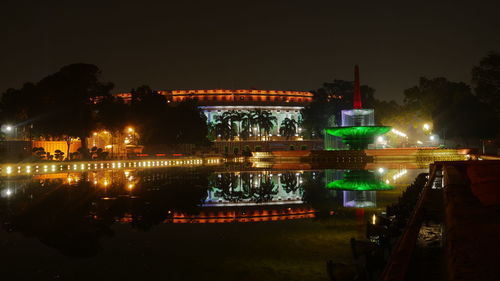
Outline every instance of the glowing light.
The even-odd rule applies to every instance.
[[[12,195],[12,191],[9,189],[7,189],[5,193],[7,197],[8,196],[11,196]]]
[[[385,169],[381,167],[378,169],[379,174],[380,173],[381,174],[385,172]]]
[[[428,123],[424,123],[426,124],[423,124],[423,130],[427,131],[430,130],[430,125]]]
[[[129,184],[128,187],[129,189],[133,189],[134,185],[133,184]]]
[[[428,138],[432,141],[436,140],[435,139],[435,137],[436,136],[432,135]]]
[[[378,142],[380,143],[384,142],[384,138],[382,136],[378,136],[377,139]]]
[[[375,225],[376,223],[376,216],[377,215],[373,214],[372,219],[372,224]]]
[[[12,167],[8,166],[7,168],[6,166],[6,172],[7,174],[11,174],[12,172]]]
[[[419,140],[417,140],[417,144],[423,144],[423,142]]]
[[[392,127],[391,132],[401,137],[406,137],[408,136],[404,133],[394,128],[393,129]]]
[[[134,132],[134,129],[132,127],[128,127],[127,131],[131,133],[132,132]]]
[[[5,127],[5,129],[7,132],[11,132],[12,130],[12,126],[8,125]]]

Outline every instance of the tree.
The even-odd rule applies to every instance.
[[[297,131],[298,122],[296,120],[288,118],[285,118],[282,122],[279,130],[281,135],[285,136],[287,140],[291,137],[295,136],[295,135]]]
[[[222,114],[224,115],[219,115],[214,118],[215,120],[214,129],[217,136],[225,140],[233,139],[232,138],[232,129],[230,121],[227,117],[227,115]]]
[[[18,90],[12,89],[7,90],[2,97],[1,103],[2,119],[17,123],[22,122],[27,125],[35,124],[29,133],[39,136],[65,138],[69,144],[71,138],[80,138],[86,157],[87,153],[86,139],[95,127],[97,115],[95,110],[99,101],[109,96],[113,83],[105,83],[100,81],[101,71],[96,65],[79,63],[65,66],[55,73],[44,78],[36,84],[28,83]]]
[[[267,111],[258,109],[253,112],[253,119],[258,128],[258,131],[260,135],[264,134],[266,138],[274,127],[275,122],[276,124],[277,118],[269,111]]]
[[[253,113],[251,112],[245,112],[242,114],[241,121],[241,131],[240,136],[244,139],[248,139],[252,134],[252,129],[256,124],[255,117]]]
[[[208,133],[208,128],[205,115],[199,109],[194,101],[186,101],[175,105],[169,104],[164,96],[155,91],[152,91],[148,86],[144,85],[132,90],[132,96],[131,103],[129,107],[128,122],[135,127],[144,144],[160,144],[175,145],[183,143],[187,143],[201,145],[205,145],[209,143],[207,137]]]
[[[432,120],[434,125],[435,131],[443,137],[466,138],[471,138],[484,137],[491,134],[491,125],[488,119],[489,111],[480,109],[488,107],[483,104],[473,95],[469,86],[462,82],[452,82],[442,77],[429,79],[422,76],[419,81],[418,85],[406,90],[405,91],[405,110],[409,112],[413,115],[413,119],[421,123]]]
[[[302,110],[303,122],[306,137],[311,138],[315,138],[322,137],[324,128],[328,127],[339,126],[339,121],[334,124],[335,120],[340,120],[341,110],[348,109],[352,109],[353,105],[354,87],[354,81],[335,80],[330,83],[324,83],[322,87],[314,91],[314,98],[312,103],[307,106]],[[372,88],[366,85],[362,85],[360,88],[364,108],[373,108],[376,101],[374,97],[375,89]]]
[[[475,93],[481,102],[489,105],[496,115],[497,123],[500,119],[500,53],[496,52],[490,52],[487,56],[481,59],[478,66],[473,67],[472,72],[472,82],[474,86]]]

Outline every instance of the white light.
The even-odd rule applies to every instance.
[[[12,193],[13,192],[9,189],[7,189],[5,194],[7,195],[5,196],[10,196]]]
[[[380,173],[381,174],[385,172],[385,169],[381,167],[378,169],[379,174]]]
[[[408,136],[404,133],[398,130],[393,128],[392,130],[391,128],[391,132],[401,137],[406,137]]]
[[[423,125],[423,129],[425,130],[429,130],[430,129],[430,125],[426,123]]]
[[[377,141],[381,143],[382,141],[383,143],[384,139],[382,136],[378,136],[377,139]]]
[[[435,136],[433,135],[432,135],[428,138],[432,141],[435,140]]]
[[[5,127],[6,131],[10,132],[11,130],[12,132],[12,127],[8,125]]]

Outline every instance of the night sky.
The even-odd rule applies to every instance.
[[[0,31],[0,92],[28,81],[36,82],[66,64],[81,62],[96,64],[102,69],[104,79],[116,83],[115,91],[127,91],[136,86],[147,84],[156,89],[245,88],[292,90],[309,90],[318,88],[324,82],[340,79],[352,80],[353,64],[360,64],[362,83],[375,87],[379,98],[402,100],[403,90],[416,84],[420,76],[445,76],[452,80],[470,81],[470,69],[490,50],[500,51],[500,1],[370,1],[156,1],[16,1],[1,2]]]

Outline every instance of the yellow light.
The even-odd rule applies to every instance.
[[[426,122],[423,126],[423,129],[427,131],[428,130],[430,129],[430,125],[427,123]]]
[[[376,216],[377,215],[373,214],[372,219],[372,224],[375,225],[376,223]]]
[[[130,132],[134,132],[134,129],[132,127],[128,127],[127,131]]]
[[[11,174],[12,170],[12,169],[10,166],[6,168],[6,172],[7,174]]]
[[[129,189],[133,189],[134,185],[133,184],[129,184],[128,187]]]

